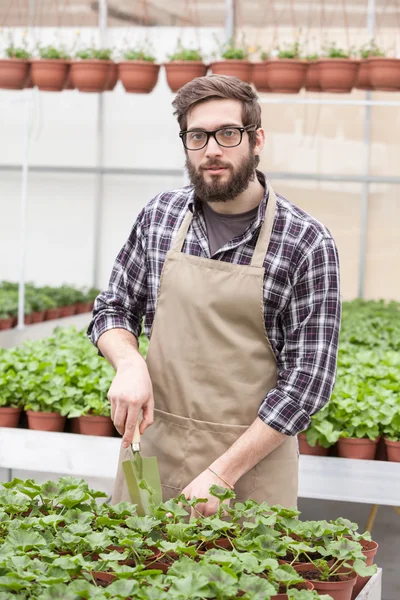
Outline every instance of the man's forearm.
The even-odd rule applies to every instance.
[[[251,425],[225,453],[213,462],[210,466],[214,471],[232,485],[235,485],[238,480],[266,456],[283,443],[287,436],[277,431],[266,424],[258,417]]]
[[[113,328],[103,333],[100,337],[97,344],[98,348],[102,354],[113,367],[116,370],[122,365],[126,363],[133,363],[139,358],[143,360],[139,352],[137,339],[133,334],[126,330],[121,328]]]

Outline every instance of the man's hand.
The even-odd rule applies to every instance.
[[[117,430],[123,437],[123,446],[128,447],[132,442],[135,428],[141,409],[143,415],[143,419],[140,426],[141,435],[154,422],[154,402],[152,386],[146,363],[138,352],[137,355],[125,362],[122,362],[118,365],[114,379],[108,393],[108,398],[111,404],[111,417]]]
[[[205,503],[201,503],[197,504],[196,509],[191,508],[191,517],[197,517],[199,512],[206,517],[210,516],[216,513],[219,507],[219,499],[209,494],[209,490],[212,485],[217,485],[221,487],[225,487],[222,481],[215,475],[206,469],[189,484],[182,492],[188,501],[194,497],[199,498],[206,498],[209,500]]]

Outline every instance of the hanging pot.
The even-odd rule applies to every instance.
[[[9,427],[13,428],[18,427],[19,420],[22,409],[19,407],[10,407],[4,406],[6,407],[0,407],[0,427]]]
[[[309,444],[305,433],[298,434],[299,448],[300,454],[318,456],[328,456],[328,448],[321,447],[317,442],[314,447]]]
[[[369,57],[367,61],[369,65],[370,79],[373,89],[379,91],[396,91],[400,90],[400,59],[380,57]]]
[[[70,77],[72,85],[80,91],[82,92],[99,93],[103,92],[106,88],[109,76],[109,72],[113,62],[109,60],[91,59],[87,59],[81,60],[72,61],[70,69]]]
[[[263,62],[254,63],[252,73],[252,80],[254,85],[258,92],[265,93],[271,92],[268,82],[268,76],[267,61],[261,61]]]
[[[58,432],[62,432],[65,424],[66,418],[55,412],[46,412],[27,410],[28,423],[29,429],[33,430],[37,430]]]
[[[374,460],[376,452],[377,445],[379,438],[375,440],[371,440],[368,438],[340,438],[338,441],[338,451],[339,457],[346,458],[350,458],[368,460]]]
[[[320,83],[319,68],[319,64],[315,61],[309,61],[308,69],[306,75],[305,83],[304,88],[305,86],[306,91],[315,92],[320,92],[322,91]]]
[[[63,90],[68,76],[69,66],[69,61],[56,59],[40,59],[32,61],[31,72],[32,80],[33,84],[43,91],[48,91],[59,92]]]
[[[358,89],[365,90],[372,90],[373,88],[371,84],[370,73],[370,63],[366,59],[361,61],[357,77],[356,82],[354,87]]]
[[[317,63],[319,66],[319,77],[321,89],[326,92],[335,93],[347,93],[351,91],[356,82],[360,61],[351,59],[335,58],[330,58],[326,59],[318,59]]]
[[[172,92],[176,92],[187,83],[198,77],[202,77],[206,75],[208,66],[201,61],[186,61],[178,60],[164,64],[167,82]]]
[[[308,62],[294,59],[275,59],[266,62],[267,70],[268,84],[271,91],[277,93],[298,93],[305,83],[306,74],[308,69]]]
[[[20,90],[24,88],[28,80],[29,74],[30,64],[29,60],[11,58],[9,59],[0,59],[0,88],[5,89],[13,89]]]
[[[117,83],[119,78],[118,71],[118,64],[113,62],[112,63],[109,70],[108,78],[106,86],[105,91],[113,91]]]
[[[147,61],[133,60],[135,61],[123,61],[118,64],[118,71],[119,77],[125,89],[129,93],[150,93],[156,85],[158,80],[160,65]]]
[[[234,76],[240,79],[245,82],[250,84],[252,80],[252,64],[249,60],[245,60],[225,59],[226,60],[217,61],[210,64],[210,68],[213,74],[221,75]]]

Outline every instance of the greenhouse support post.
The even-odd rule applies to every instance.
[[[227,43],[234,38],[236,31],[236,0],[225,0],[225,37]]]
[[[101,252],[101,241],[104,205],[104,178],[103,174],[104,160],[104,94],[99,92],[98,97],[97,124],[96,163],[97,169],[94,208],[93,249],[93,269],[92,284],[96,288],[99,284],[99,279]],[[107,41],[107,0],[99,0],[99,36],[101,48],[106,47]]]

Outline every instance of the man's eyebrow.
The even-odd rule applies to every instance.
[[[226,124],[222,124],[215,128],[215,130],[223,128],[235,127],[239,127],[240,128],[244,126],[242,124],[234,123],[228,123]],[[192,127],[189,129],[185,131],[191,132],[196,131],[207,131],[203,128],[199,127]]]

